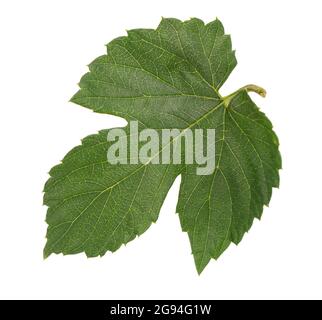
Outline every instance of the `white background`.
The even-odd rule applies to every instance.
[[[321,1],[194,1],[157,0],[133,1],[70,0],[66,1],[19,1],[11,0],[0,3],[0,105],[1,154],[0,179],[0,298],[123,299],[203,299],[322,298],[322,252],[321,167],[322,107],[321,98],[322,82]],[[98,56],[105,53],[105,44],[131,28],[156,28],[162,16],[183,19],[197,17],[209,22],[217,16],[231,35],[239,64],[222,89],[222,94],[227,94],[248,83],[255,83],[268,89],[267,99],[252,96],[271,120],[280,139],[283,164],[280,189],[274,190],[270,208],[266,208],[261,222],[256,221],[251,230],[237,247],[232,245],[218,261],[212,261],[199,277],[195,270],[187,235],[181,231],[175,209],[179,183],[178,179],[168,195],[157,222],[144,234],[113,254],[108,253],[102,258],[87,259],[83,254],[72,256],[53,255],[44,262],[42,255],[46,230],[45,216],[47,207],[42,206],[42,189],[51,167],[59,162],[69,149],[80,143],[80,138],[104,128],[124,125],[125,121],[116,117],[98,114],[68,102],[69,98],[76,92],[79,79],[87,70],[86,65]]]

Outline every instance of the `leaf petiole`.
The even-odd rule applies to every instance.
[[[266,97],[266,90],[263,88],[259,86],[253,84],[249,84],[244,86],[232,93],[224,97],[223,96],[224,103],[226,107],[228,106],[230,102],[233,98],[235,96],[240,92],[244,90],[245,90],[248,92],[254,92],[258,94],[262,97]]]

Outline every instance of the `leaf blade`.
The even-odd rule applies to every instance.
[[[150,164],[126,165],[112,165],[107,162],[106,153],[109,144],[106,137],[108,131],[104,130],[97,134],[86,138],[82,145],[72,150],[64,159],[60,165],[52,170],[51,176],[45,187],[44,203],[49,207],[46,220],[49,225],[47,233],[47,243],[44,250],[44,256],[47,257],[52,253],[74,254],[84,251],[88,257],[104,255],[107,250],[114,252],[120,245],[128,242],[144,232],[158,218],[158,213],[165,197],[180,168],[166,165],[154,166]]]
[[[128,121],[136,120],[142,128],[216,129],[216,169],[211,176],[196,176],[194,165],[179,166],[169,165],[152,166],[148,164],[141,166],[131,165],[111,168],[105,158],[107,145],[104,137],[107,131],[85,138],[82,144],[67,154],[62,164],[53,168],[50,173],[51,177],[46,184],[44,202],[49,207],[47,215],[48,229],[45,257],[54,252],[73,253],[84,251],[89,256],[103,255],[107,250],[114,251],[122,244],[141,234],[156,220],[163,201],[175,177],[182,173],[182,179],[177,208],[182,229],[188,233],[198,273],[202,272],[212,257],[217,259],[233,241],[237,245],[251,226],[255,218],[261,218],[264,205],[268,205],[274,187],[278,187],[281,159],[278,148],[278,139],[272,128],[272,124],[251,100],[245,87],[226,97],[220,95],[219,90],[237,64],[230,36],[225,34],[224,28],[218,19],[207,24],[196,18],[185,21],[170,18],[162,20],[157,29],[136,29],[128,31],[128,35],[113,40],[107,46],[108,53],[94,60],[89,66],[89,72],[83,76],[79,84],[80,90],[72,97],[71,101],[97,112],[120,116]],[[251,84],[252,89],[264,96],[264,90]],[[64,207],[64,197],[70,198],[68,207]],[[122,193],[129,194],[129,199],[121,199]],[[120,200],[113,209],[112,205],[119,196]],[[116,180],[115,186],[105,186]],[[146,176],[152,177],[153,181],[146,181]]]
[[[218,135],[216,145],[216,152],[220,151],[216,158],[216,169],[212,176],[206,178],[194,175],[190,172],[183,172],[177,209],[180,218],[182,229],[188,233],[198,273],[201,273],[211,258],[217,259],[230,242],[238,244],[251,226],[255,218],[260,218],[263,210],[263,206],[268,204],[271,197],[272,188],[279,186],[278,171],[281,167],[280,155],[278,149],[278,142],[269,121],[264,114],[260,112],[245,90],[237,93],[220,115],[212,113],[212,122],[217,121],[216,126]],[[205,219],[201,220],[199,210],[204,210],[203,199],[206,195],[209,207],[204,214]],[[216,221],[215,217],[219,216],[223,219],[230,212],[231,218],[224,223]],[[245,125],[245,119],[249,122],[255,121],[257,126],[255,131],[252,126]],[[191,200],[192,195],[191,187],[194,193],[194,205],[187,207]],[[209,233],[209,228],[213,231],[205,240],[204,235]],[[220,231],[230,229],[223,237]],[[223,209],[223,205],[231,204],[231,211],[228,207]],[[194,236],[198,228],[199,239]],[[223,179],[217,182],[219,174]],[[217,201],[225,196],[226,200]],[[226,188],[222,182],[226,182]],[[202,188],[196,187],[202,184]],[[189,219],[185,218],[189,213]],[[229,194],[230,199],[226,199]],[[211,207],[211,202],[215,204]],[[212,221],[211,227],[208,225]]]

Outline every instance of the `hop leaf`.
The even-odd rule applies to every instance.
[[[137,120],[141,128],[216,129],[216,167],[212,175],[196,175],[194,166],[184,165],[142,163],[138,164],[112,165],[107,161],[106,154],[111,143],[107,141],[108,129],[82,139],[82,144],[68,153],[60,164],[50,171],[50,177],[45,186],[44,202],[48,207],[46,220],[48,224],[47,241],[44,251],[45,258],[52,253],[72,254],[82,252],[91,257],[103,255],[108,251],[113,251],[142,233],[156,220],[165,197],[177,175],[182,177],[177,209],[183,231],[188,233],[197,270],[200,274],[211,258],[218,258],[231,242],[238,244],[251,226],[254,218],[260,218],[265,204],[269,203],[273,187],[278,187],[281,164],[277,138],[270,122],[249,97],[248,91],[254,91],[264,96],[266,91],[254,85],[246,86],[223,98],[218,91],[236,65],[235,53],[232,49],[230,36],[226,35],[219,19],[205,25],[199,18],[182,22],[176,19],[163,19],[156,30],[144,29],[131,30],[126,37],[117,38],[107,45],[107,54],[96,59],[89,66],[89,72],[82,77],[79,90],[71,100],[96,112],[117,115],[129,121]],[[126,127],[126,135],[131,131]]]

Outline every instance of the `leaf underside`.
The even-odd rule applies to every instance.
[[[218,19],[207,24],[196,18],[182,22],[176,19],[163,19],[156,30],[144,29],[131,30],[126,37],[117,38],[107,45],[107,54],[96,59],[89,66],[89,72],[82,77],[79,90],[70,101],[98,112],[120,116],[128,121],[136,120],[142,128],[216,129],[216,168],[212,175],[200,176],[196,175],[194,166],[142,164],[112,165],[107,162],[106,153],[110,144],[106,138],[108,129],[82,139],[82,144],[69,152],[58,166],[51,169],[50,177],[45,186],[44,202],[48,207],[46,220],[48,224],[47,241],[44,251],[45,258],[52,253],[71,254],[85,252],[88,257],[101,256],[108,251],[114,251],[144,232],[158,217],[160,209],[169,189],[177,176],[181,174],[181,183],[177,209],[183,231],[188,233],[197,270],[200,274],[211,258],[218,258],[231,242],[238,244],[251,226],[254,218],[260,218],[265,204],[269,203],[273,188],[279,185],[278,171],[281,167],[281,160],[278,148],[278,140],[267,117],[258,109],[245,90],[239,90],[228,100],[221,97],[219,90],[236,65],[235,53],[232,49],[230,36],[224,34],[223,26]]]

